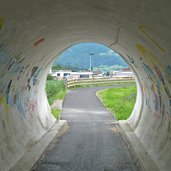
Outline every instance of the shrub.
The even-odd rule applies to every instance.
[[[53,76],[50,74],[48,74],[47,79],[48,80],[53,80]]]
[[[50,105],[56,100],[59,99],[63,99],[66,93],[66,90],[65,85],[63,80],[58,81],[56,80],[48,80],[46,83],[46,92],[48,100]]]

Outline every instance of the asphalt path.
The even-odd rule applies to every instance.
[[[102,89],[102,87],[94,88],[85,88],[70,90],[67,94],[63,103],[62,118],[68,121],[70,127],[68,132],[53,142],[53,148],[47,151],[42,159],[37,163],[35,171],[140,171],[139,165],[133,157],[128,148],[120,133],[120,129],[111,113],[103,106],[101,102],[96,95],[96,91]]]

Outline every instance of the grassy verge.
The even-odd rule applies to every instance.
[[[109,109],[118,120],[123,120],[127,119],[130,115],[132,111],[135,104],[136,98],[136,86],[129,86],[131,87],[119,88],[112,88],[104,90],[101,90],[97,92],[98,97],[100,98],[105,107]]]
[[[65,96],[66,92],[65,84],[64,83],[62,79],[62,81],[52,80],[47,80],[46,85],[46,92],[49,104],[51,105],[55,102],[54,101],[58,99],[59,100],[63,100]],[[58,120],[60,119],[60,116],[61,110],[57,108],[53,108],[52,110],[51,108],[51,112],[54,117]]]
[[[56,108],[53,108],[52,110],[51,108],[51,112],[54,117],[58,120],[60,120],[60,116],[61,110]]]
[[[46,90],[48,101],[50,105],[53,104],[54,101],[58,99],[63,99],[65,97],[66,91],[65,85],[63,81],[64,80],[59,81],[53,80],[49,80],[51,81],[47,81],[46,84]]]

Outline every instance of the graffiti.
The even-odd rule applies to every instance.
[[[163,84],[163,85],[167,85],[166,84],[164,80],[164,78],[161,72],[157,66],[155,65],[153,65],[153,67],[155,70],[159,79]]]
[[[46,40],[43,38],[42,38],[40,39],[34,43],[34,46],[37,46]]]
[[[151,28],[144,25],[140,25],[139,28],[140,31],[150,40],[152,40],[150,41],[154,43],[152,44],[155,44],[163,53],[164,51],[164,50],[151,36],[151,35],[146,32],[146,30],[150,30],[154,32],[155,31],[151,29]]]
[[[6,127],[5,122],[6,121],[2,120],[2,128],[5,130]]]
[[[0,44],[0,108],[1,126],[4,130],[5,129],[10,126],[10,112],[17,110],[19,115],[23,120],[27,118],[28,117],[32,118],[35,111],[37,107],[37,101],[31,98],[32,97],[34,96],[36,90],[38,89],[33,90],[32,94],[24,91],[30,89],[37,84],[38,79],[40,73],[42,69],[40,67],[36,66],[32,68],[30,68],[30,64],[26,65],[23,64],[25,60],[25,58],[22,53],[23,52],[20,52],[14,55],[11,55],[9,51],[6,49],[8,49],[6,44]],[[24,80],[29,85],[24,85],[24,90],[22,86],[19,86],[18,81],[21,77],[24,84]],[[23,93],[29,93],[24,95],[23,94]],[[21,74],[23,74],[22,78]]]
[[[5,117],[6,124],[8,125],[9,128],[10,124],[10,119],[9,114],[10,106],[6,103],[6,99],[5,96],[0,95],[0,106],[2,109],[1,108],[2,112],[4,109],[4,111],[6,115],[5,114],[6,119]],[[3,127],[5,127],[5,122],[3,122]]]
[[[135,61],[133,57],[128,55],[127,54],[128,59],[127,59],[129,63],[133,64],[134,66],[134,67],[138,68],[138,67],[135,63]]]
[[[148,66],[146,64],[142,64],[144,65],[142,66],[146,73],[151,76],[151,80],[153,77],[153,81],[154,80],[158,83],[158,87],[160,87],[160,88],[159,92],[161,89],[161,82],[163,86],[163,88],[165,92],[169,98],[171,97],[169,89],[169,85],[168,85],[167,81],[160,70],[159,71],[159,67],[155,64],[156,60],[159,65],[160,63],[156,57],[147,49],[142,46],[143,45],[137,44],[137,47],[141,53],[142,53],[145,58],[147,62],[151,64],[151,66]],[[152,67],[155,72],[155,74],[152,70],[151,67]],[[154,60],[149,59],[151,58]],[[158,79],[156,78],[157,76],[158,78]],[[159,79],[160,81],[160,82],[158,81]]]
[[[2,83],[0,87],[1,89],[1,90],[5,88],[5,81],[3,81],[3,79],[6,74],[10,74],[11,79],[13,77],[14,79],[14,74],[19,80],[19,75],[17,76],[17,74],[20,74],[24,70],[24,66],[22,64],[23,60],[24,62],[25,57],[22,57],[22,53],[20,52],[16,55],[14,56],[10,55],[10,53],[5,49],[7,49],[7,45],[1,44],[0,45],[0,71],[1,69],[0,75]]]
[[[37,101],[33,100],[25,99],[22,98],[21,94],[17,93],[18,94],[14,96],[16,105],[18,110],[22,115],[21,115],[23,120],[24,119],[25,119],[27,114],[29,113],[31,116],[31,118],[37,106]]]
[[[6,51],[6,46],[8,45],[0,44],[0,67],[2,71],[5,69],[6,65],[10,62],[11,58],[9,53],[10,52]]]
[[[17,110],[23,115],[21,115],[24,120],[26,117],[27,109],[25,107],[24,101],[21,96],[21,94],[17,93],[16,96],[16,104]]]
[[[169,65],[165,67],[167,68],[165,70],[166,76],[168,80],[170,84],[171,82],[171,65]]]
[[[6,89],[6,103],[9,104],[9,95],[10,89],[12,82],[12,80],[10,80]]]
[[[0,17],[0,31],[2,29],[4,22],[2,17]]]
[[[9,63],[7,64],[8,70],[12,73],[21,73],[24,67],[25,66],[21,66],[21,64],[25,59],[25,57],[21,58],[21,53],[20,53],[14,57],[11,58]]]
[[[142,67],[150,79],[153,80],[153,76],[154,78],[155,76],[152,70],[149,66],[144,63],[142,63]]]
[[[140,44],[136,44],[137,49],[138,49],[146,60],[148,62],[151,64],[156,63],[157,62],[161,67],[162,65],[155,55],[149,50],[142,45]]]
[[[41,69],[38,69],[35,73],[33,77],[33,85],[34,87],[37,83],[39,74],[40,74]]]
[[[148,108],[149,109],[154,109],[149,112],[153,113],[154,117],[158,119],[159,119],[159,124],[158,129],[160,129],[162,125],[167,124],[168,124],[168,131],[171,131],[170,129],[171,129],[169,117],[171,117],[171,91],[170,87],[171,79],[171,65],[164,66],[161,61],[159,61],[158,57],[154,55],[154,53],[139,43],[135,45],[137,46],[136,47],[141,54],[142,55],[140,59],[142,68],[147,75],[149,77],[147,77],[151,82],[148,83],[153,85],[150,85],[146,89],[146,82],[143,88],[144,92],[149,94],[150,97],[150,92],[145,92],[151,87],[153,99],[151,104],[148,100],[152,98],[145,97],[145,101],[144,101]],[[163,47],[156,41],[154,35],[158,35],[151,28],[140,24],[139,29],[143,35],[144,34],[146,38],[152,42],[152,44],[160,50],[160,52],[164,53],[165,51]],[[134,61],[130,58],[129,59],[134,65]],[[165,110],[169,109],[169,111]],[[168,99],[169,101],[165,100]],[[153,31],[154,33],[151,32]]]
[[[31,74],[31,78],[32,78],[38,69],[40,67],[36,66],[32,68]]]
[[[3,105],[5,109],[5,112],[8,113],[9,113],[9,106],[6,102],[6,100],[5,96],[1,96],[0,99],[0,106],[2,106]]]
[[[162,76],[162,72],[159,70],[158,66],[156,66],[158,65],[162,67],[163,68],[165,68],[159,61],[155,55],[153,54],[147,49],[141,45],[139,44],[136,45],[139,50],[143,55],[147,61],[151,63],[151,66],[152,64],[154,68],[157,74],[157,75],[162,83],[163,83],[164,87],[164,89],[166,93],[168,96],[169,98],[170,96],[169,87],[170,86],[165,84],[168,84],[163,75]],[[153,44],[161,50],[159,51],[165,52],[164,48],[161,47],[157,41],[153,38],[152,37],[148,32],[147,34],[147,31],[151,31],[156,32],[149,27],[142,25],[141,26],[140,24],[139,29]],[[169,80],[170,77],[170,73],[169,71],[170,69],[168,65],[165,70],[166,72],[166,78],[167,76],[169,82],[170,78]],[[157,62],[157,65],[156,64],[155,66],[156,61]],[[153,60],[148,60],[151,59]]]
[[[165,79],[163,75],[157,66],[154,65],[154,68],[160,81],[162,82],[164,90],[168,97],[171,98],[171,95],[168,87],[167,87]]]
[[[154,94],[155,98],[154,102],[153,100],[155,106],[156,107],[154,107],[156,112],[159,110],[158,105],[158,98],[156,94]]]
[[[37,106],[37,101],[33,101],[35,100],[31,101],[28,101],[26,105],[29,113],[31,116],[32,118],[33,116],[33,114]]]
[[[134,59],[132,56],[127,55],[128,59],[129,59],[129,63],[135,64]]]
[[[14,95],[13,99],[13,103],[16,104],[16,95]]]
[[[38,80],[38,77],[41,70],[41,68],[40,68],[36,66],[32,68],[31,75],[27,80],[27,86],[30,92],[31,86],[31,81],[34,87],[35,86]]]

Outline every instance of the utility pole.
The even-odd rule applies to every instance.
[[[90,58],[89,62],[90,64],[90,68],[89,69],[91,73],[92,61],[92,55],[95,55],[95,53],[91,53],[89,54]]]

